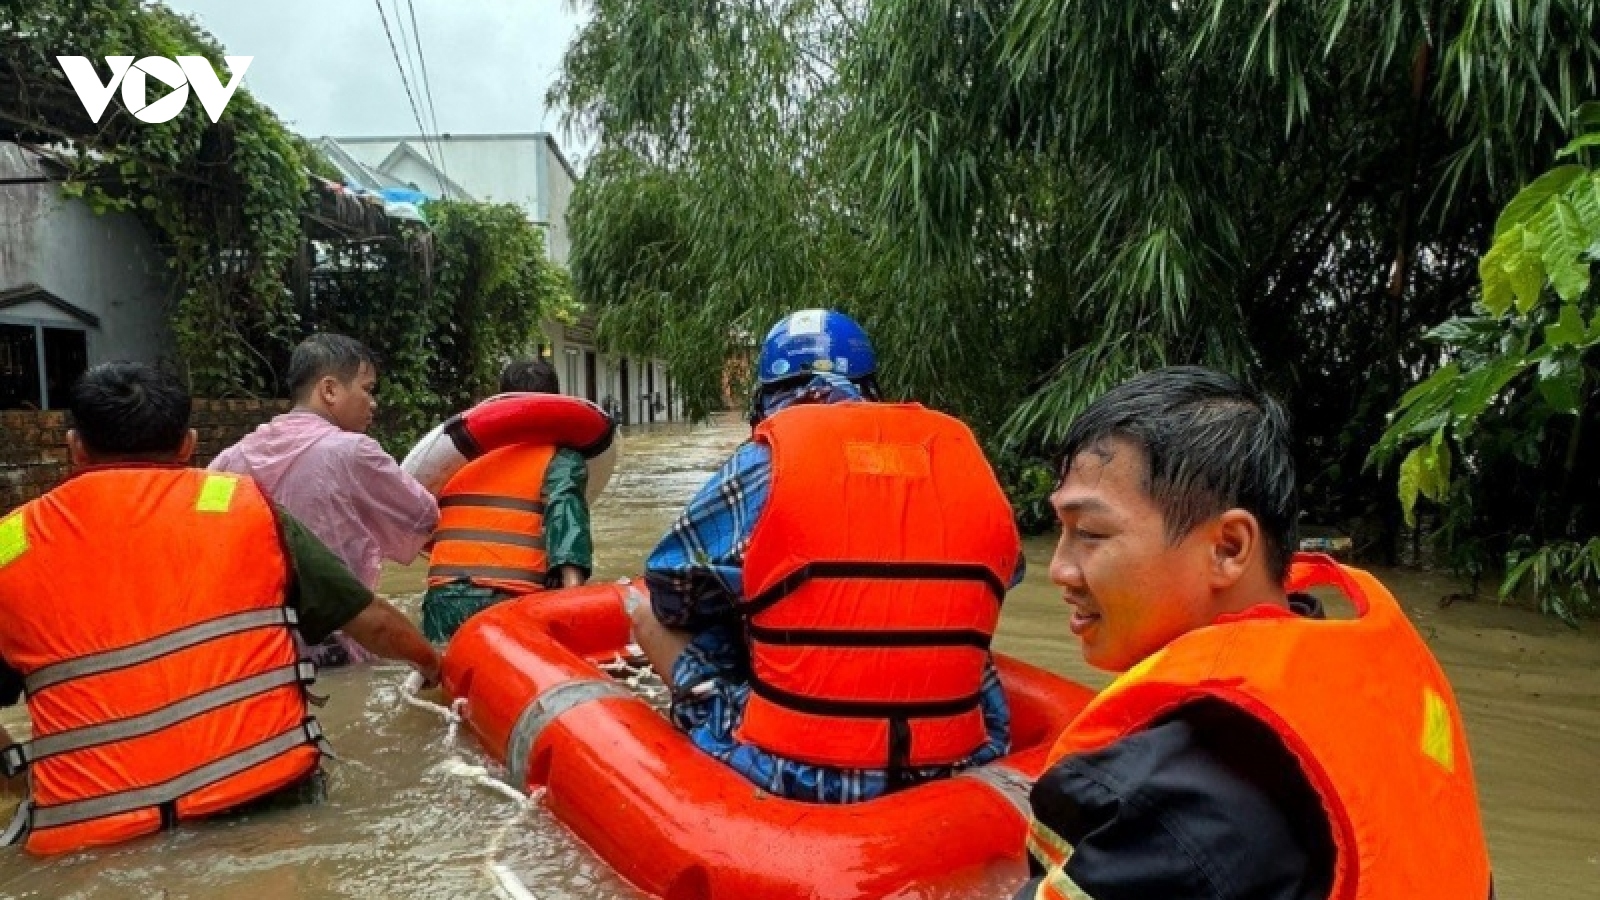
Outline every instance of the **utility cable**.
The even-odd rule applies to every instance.
[[[413,116],[426,147],[426,129],[423,123],[420,113],[397,48],[381,0],[374,0],[379,13],[383,28],[404,87]]]

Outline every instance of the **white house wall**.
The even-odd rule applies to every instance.
[[[43,304],[26,304],[0,311],[0,322],[28,324],[55,322],[85,329],[89,365],[121,359],[154,363],[173,358],[174,347],[166,313],[171,283],[161,257],[138,219],[128,214],[95,215],[83,202],[62,197],[56,184],[42,183],[0,185],[0,291],[32,283],[100,319],[97,327],[87,326]],[[13,144],[0,142],[0,177],[32,176],[40,172],[30,155]]]

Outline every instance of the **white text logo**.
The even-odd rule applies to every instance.
[[[191,86],[213,123],[218,121],[253,59],[247,56],[225,56],[232,78],[226,86],[222,85],[208,60],[200,56],[180,56],[175,59],[153,57],[111,56],[105,58],[113,74],[109,82],[102,83],[90,59],[80,56],[59,56],[58,61],[92,120],[97,124],[120,84],[124,106],[139,120],[151,124],[167,122],[176,117],[187,104]],[[153,102],[147,102],[147,79],[154,79],[172,90]]]

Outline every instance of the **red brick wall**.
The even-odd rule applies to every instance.
[[[66,432],[70,425],[65,411],[0,411],[0,515],[48,491],[68,474]],[[204,466],[219,452],[268,419],[291,408],[288,400],[195,400],[191,424],[198,434],[198,444],[194,465]]]

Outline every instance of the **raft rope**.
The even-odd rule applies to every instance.
[[[519,824],[527,811],[535,806],[545,793],[542,787],[527,795],[492,775],[486,767],[469,763],[454,754],[437,767],[446,774],[467,779],[504,796],[517,804],[516,812],[504,823],[491,840],[485,856],[485,870],[505,895],[514,900],[539,900],[510,868],[496,859],[509,832]],[[405,680],[400,689],[401,699],[408,705],[435,713],[444,719],[447,725],[446,741],[453,745],[462,720],[461,712],[466,698],[458,698],[447,707],[416,696],[425,683],[421,673],[412,672]]]

